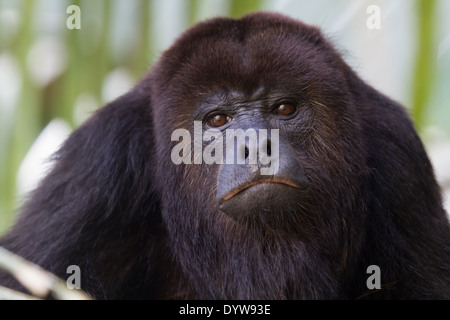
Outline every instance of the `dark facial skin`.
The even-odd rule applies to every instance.
[[[225,131],[232,129],[236,130],[241,129],[245,131],[249,129],[257,130],[264,129],[269,130],[282,128],[277,139],[278,146],[276,151],[279,155],[276,173],[271,175],[263,174],[260,169],[266,167],[257,160],[255,165],[250,164],[249,138],[235,146],[236,151],[244,149],[246,164],[238,165],[237,160],[232,164],[222,164],[219,170],[217,181],[217,205],[219,209],[237,221],[252,219],[270,220],[270,207],[266,204],[276,207],[286,205],[293,199],[300,199],[308,188],[308,181],[304,174],[302,166],[292,146],[289,142],[288,137],[296,134],[296,127],[302,106],[299,101],[288,94],[269,94],[264,90],[260,89],[257,93],[251,96],[234,92],[227,96],[227,100],[214,104],[217,108],[210,112],[206,107],[207,115],[203,117],[206,128],[216,128],[222,131],[224,137],[226,136]],[[267,156],[271,156],[271,141],[270,136],[267,140],[258,139],[258,143],[265,144],[264,146],[257,145],[258,151],[261,146]],[[265,211],[269,213],[267,217],[260,215]],[[254,214],[258,217],[248,217]]]

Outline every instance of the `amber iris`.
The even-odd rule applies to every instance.
[[[295,112],[295,108],[293,105],[289,104],[281,104],[276,110],[278,114],[286,116],[293,114]]]
[[[209,121],[209,124],[214,127],[221,127],[225,125],[229,122],[229,117],[228,117],[224,115],[220,114],[215,116]]]

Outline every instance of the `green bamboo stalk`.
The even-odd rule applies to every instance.
[[[417,5],[418,29],[418,40],[414,82],[412,86],[412,117],[419,132],[423,131],[426,120],[426,114],[428,103],[433,92],[433,88],[435,72],[435,61],[436,51],[434,39],[435,33],[435,27],[434,16],[436,4],[436,0],[418,0]]]
[[[134,59],[131,66],[135,76],[138,78],[142,77],[147,70],[150,66],[152,58],[150,54],[151,50],[151,46],[153,39],[151,29],[151,19],[149,19],[150,7],[150,0],[140,0],[140,11],[139,24],[135,27],[139,29],[138,30],[140,35],[138,45],[135,49]]]
[[[189,4],[188,21],[189,25],[192,25],[197,22],[198,18],[198,14],[201,3],[201,0],[189,0]]]
[[[263,1],[261,0],[231,0],[230,13],[231,17],[238,18],[250,12],[258,10],[262,7]]]
[[[105,78],[109,71],[113,69],[115,66],[110,54],[110,50],[109,35],[111,29],[111,23],[113,1],[106,0],[104,1],[103,10],[104,14],[103,17],[103,21],[101,41],[100,45],[93,58],[90,62],[97,63],[97,77],[93,77],[92,70],[89,72],[89,76],[91,79],[95,78],[95,83],[91,82],[92,86],[96,86],[96,92],[100,98],[103,85]]]
[[[16,194],[16,175],[20,165],[24,157],[42,128],[41,123],[42,116],[41,101],[41,94],[32,81],[29,72],[27,65],[27,58],[29,50],[29,46],[33,43],[33,31],[32,24],[36,1],[30,0],[25,0],[23,4],[24,11],[22,16],[23,22],[18,34],[11,47],[13,54],[18,58],[19,64],[22,68],[22,86],[19,101],[15,111],[15,118],[10,120],[14,123],[10,135],[7,155],[6,164],[0,168],[3,172],[0,194],[0,202],[2,206],[0,214],[0,234],[8,226],[12,223],[14,214]]]
[[[54,104],[51,109],[53,113],[49,116],[53,118],[57,117],[61,118],[68,122],[70,125],[74,126],[73,109],[75,102],[82,89],[81,88],[83,82],[81,77],[82,71],[85,68],[82,59],[82,54],[78,43],[78,39],[82,30],[68,30],[65,25],[61,28],[65,28],[64,37],[65,35],[65,43],[67,50],[67,58],[68,64],[63,76],[59,79],[58,84],[62,89],[54,92]],[[81,7],[81,26],[83,29],[83,20],[84,12],[79,0],[74,0],[69,3]],[[68,14],[65,18],[69,18]]]
[[[112,0],[102,0],[101,5],[102,14],[103,18],[101,27],[101,34],[99,44],[87,55],[81,48],[83,41],[90,41],[91,33],[97,31],[92,29],[92,25],[84,23],[89,15],[100,15],[100,12],[92,12],[90,7],[86,7],[87,3],[79,0],[75,0],[70,3],[80,6],[81,12],[81,30],[66,30],[66,45],[68,49],[68,67],[64,75],[61,80],[63,89],[58,99],[60,105],[55,116],[61,117],[67,121],[73,126],[75,126],[73,114],[75,103],[81,93],[91,93],[100,101],[104,78],[111,68],[112,64],[112,60],[109,53],[109,33],[111,20]]]

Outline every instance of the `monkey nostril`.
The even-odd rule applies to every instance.
[[[245,147],[245,159],[248,159],[249,155],[249,151],[248,147]]]
[[[267,146],[266,144],[267,152],[267,156],[269,156],[270,158],[271,154],[271,140],[267,140]]]

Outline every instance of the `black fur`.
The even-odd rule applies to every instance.
[[[432,168],[421,142],[403,108],[367,85],[350,69],[317,29],[276,14],[259,13],[247,16],[240,20],[216,19],[197,25],[182,36],[133,90],[96,113],[89,121],[73,133],[55,157],[54,167],[25,205],[15,226],[0,242],[3,246],[65,278],[68,265],[79,265],[82,273],[82,288],[96,298],[113,299],[127,298],[274,299],[419,299],[450,299],[450,230]],[[301,108],[291,127],[282,123],[279,131],[296,151],[310,184],[307,200],[297,199],[298,207],[269,207],[286,228],[271,228],[256,218],[248,223],[237,223],[218,209],[215,200],[218,166],[194,165],[175,166],[171,161],[171,134],[177,128],[192,130],[194,120],[205,104],[218,103],[231,104],[236,93],[246,97],[263,87],[268,96],[275,93],[297,96]],[[379,265],[382,273],[382,290],[369,291],[366,286],[368,265]],[[0,285],[21,288],[10,276],[0,272]]]

